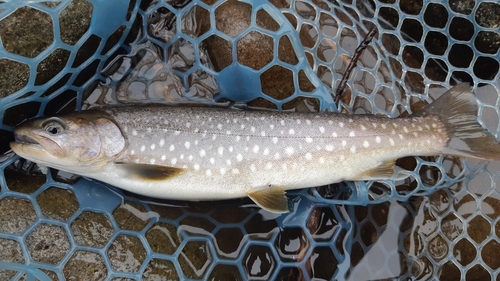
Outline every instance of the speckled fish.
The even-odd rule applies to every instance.
[[[283,113],[264,111],[244,111],[195,107],[123,107],[84,111],[57,117],[33,119],[15,129],[15,141],[10,144],[13,151],[22,157],[40,164],[102,181],[135,193],[153,197],[186,200],[218,200],[248,196],[261,207],[273,212],[287,212],[289,207],[284,190],[323,185],[346,180],[386,179],[393,176],[395,159],[413,155],[421,156],[445,154],[491,160],[500,158],[500,145],[496,138],[485,130],[476,120],[477,103],[467,84],[461,84],[448,91],[429,106],[407,118],[394,119],[365,115],[350,115],[327,113]]]

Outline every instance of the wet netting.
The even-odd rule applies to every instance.
[[[0,280],[368,280],[379,279],[500,280],[500,222],[499,163],[473,161],[450,157],[409,157],[396,161],[406,179],[343,183],[288,192],[294,211],[281,216],[258,209],[249,199],[214,202],[162,201],[130,194],[109,186],[55,170],[42,174],[37,166],[12,154],[8,145],[13,139],[13,128],[29,118],[56,114],[105,105],[134,105],[148,103],[202,103],[256,109],[315,112],[324,111],[404,117],[432,102],[453,85],[469,81],[479,102],[479,121],[498,137],[500,132],[499,117],[500,4],[495,1],[456,0],[438,1],[412,0],[346,0],[340,1],[258,0],[253,1],[191,0],[140,1],[136,0],[67,0],[58,1],[0,0],[0,203]],[[345,70],[370,30],[376,32],[350,73]],[[337,105],[335,99],[343,77],[348,81]]]

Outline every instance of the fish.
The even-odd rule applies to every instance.
[[[54,117],[44,117],[26,121],[14,130],[15,140],[9,145],[17,155],[45,167],[54,168],[104,182],[134,193],[156,198],[196,201],[249,197],[260,207],[273,213],[287,213],[289,206],[285,191],[346,181],[391,179],[395,177],[395,160],[408,156],[450,155],[487,160],[500,160],[500,142],[477,122],[478,105],[469,85],[462,83],[450,89],[428,106],[405,118],[391,118],[372,115],[353,115],[334,113],[309,113],[243,110],[207,107],[141,106],[113,107],[82,111]]]

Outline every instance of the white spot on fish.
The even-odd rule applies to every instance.
[[[189,161],[192,161],[193,159],[193,155],[189,155],[188,158]]]
[[[218,149],[218,154],[222,156],[223,154],[224,149],[221,145]]]
[[[221,175],[224,175],[226,172],[225,168],[220,168],[219,172],[220,172]]]
[[[267,148],[265,148],[263,154],[264,155],[268,155],[269,153],[269,149]]]
[[[356,154],[356,146],[352,146],[350,149],[350,152],[354,154],[355,152]]]
[[[344,155],[340,155],[339,159],[340,161],[344,161],[345,160],[345,156]]]
[[[427,124],[424,125],[426,129],[430,129],[430,126]]]
[[[162,138],[159,143],[160,147],[163,147],[165,143],[165,140]]]
[[[352,130],[349,134],[350,137],[355,137],[355,132],[353,131]]]
[[[217,124],[217,127],[219,130],[222,129],[222,124],[218,123],[220,124]]]
[[[376,139],[376,143],[380,144],[381,142],[381,138],[378,136],[376,136],[375,141]]]
[[[212,174],[211,170],[209,169],[206,170],[206,175],[209,176],[213,175]]]
[[[311,121],[308,119],[306,119],[306,124],[309,125],[311,124]]]
[[[145,151],[145,145],[142,145],[140,149],[142,153],[143,152]]]
[[[344,127],[344,123],[343,122],[339,122],[339,125],[342,129]]]
[[[369,142],[365,140],[363,143],[363,146],[366,148],[368,148],[370,144],[369,143]]]
[[[261,131],[261,136],[266,136],[266,135],[265,131]]]
[[[259,149],[259,146],[257,145],[255,145],[252,150],[254,153],[258,153]]]
[[[279,153],[275,153],[274,157],[276,160],[280,159],[280,154]]]
[[[312,158],[312,157],[311,153],[306,153],[305,157],[307,160],[311,160]]]
[[[283,163],[282,165],[282,169],[286,171],[288,167],[287,168],[287,163]]]
[[[397,131],[393,130],[392,129],[391,134],[395,135],[397,133],[395,132]]]
[[[190,142],[188,141],[187,140],[184,144],[185,148],[188,149],[190,148]]]
[[[436,128],[437,126],[436,122],[435,124],[434,122],[432,125],[433,128]]]
[[[327,145],[325,149],[328,151],[333,151],[334,148],[333,145],[329,145],[331,144]]]
[[[373,128],[377,128],[378,127],[377,123],[372,123]]]
[[[131,155],[134,155],[135,153],[135,151],[133,150],[131,150]]]
[[[213,134],[215,135],[212,135],[212,140],[216,140],[217,139],[217,135]]]
[[[245,125],[243,124],[241,124],[240,128],[243,129],[245,128]]]
[[[362,131],[366,131],[367,128],[363,125],[360,126],[360,127]]]
[[[239,174],[239,169],[235,168],[233,170],[232,168],[232,173],[235,174]]]
[[[299,118],[298,120],[297,118],[296,123],[300,125],[301,124],[301,120]]]
[[[243,159],[243,155],[239,153],[240,154],[237,154],[236,158],[238,162],[241,162]]]
[[[272,140],[273,143],[276,144],[277,144],[278,140],[278,137],[273,137]]]
[[[398,128],[398,124],[394,123],[392,123],[392,124],[394,128]]]
[[[290,146],[288,146],[287,148],[286,146],[285,153],[289,156],[291,156],[294,152],[294,148]]]
[[[306,137],[306,139],[305,139],[307,143],[312,143],[313,141],[314,140],[310,137]]]
[[[407,127],[405,126],[404,125],[403,129],[405,133],[408,133],[409,132]]]
[[[177,163],[177,159],[176,158],[172,158],[171,160],[171,164],[174,165]]]
[[[254,133],[256,129],[255,128],[254,126],[251,126],[251,132]]]
[[[386,124],[384,123],[380,125],[382,126],[381,127],[384,129],[386,129]]]
[[[349,123],[353,123],[353,119],[351,118],[348,119]]]
[[[227,130],[226,133],[226,135],[231,135],[231,131]]]
[[[229,167],[230,166],[232,162],[230,161],[232,160],[228,159],[227,158],[226,163]]]
[[[210,158],[209,160],[212,165],[215,164],[215,159],[214,158]]]
[[[325,158],[324,157],[320,157],[319,160],[319,161],[322,165],[325,161]]]
[[[413,132],[413,135],[416,137],[418,137],[418,132],[414,131],[416,132]]]
[[[404,138],[405,137],[401,134],[398,134],[399,139],[403,140]]]
[[[239,142],[241,140],[241,136],[237,135],[239,136],[236,136],[236,142]]]
[[[153,159],[150,159],[150,164],[155,164],[155,159],[151,158]]]
[[[202,157],[206,156],[206,152],[204,149],[200,150],[199,156],[200,155]]]
[[[162,155],[161,158],[162,161],[165,161],[166,159],[166,155]]]
[[[270,129],[274,129],[274,125],[272,124],[269,125]]]
[[[344,140],[341,141],[343,142],[341,142],[343,147],[345,147],[347,144],[348,143]]]
[[[191,123],[189,122],[187,122],[186,125],[187,128],[190,128],[191,127]]]
[[[393,146],[395,145],[395,143],[393,139],[391,138],[389,138],[390,145]]]
[[[334,132],[332,133],[332,137],[336,137],[334,138],[338,137],[337,133],[335,132]]]
[[[137,136],[137,134],[138,134],[136,130],[133,130],[132,133],[133,136]]]
[[[270,169],[272,168],[272,163],[270,162],[268,162],[265,167],[265,168],[269,170]]]
[[[152,131],[151,127],[148,127],[147,130],[148,133],[151,133]]]
[[[156,147],[155,144],[153,144],[150,146],[151,150],[155,150]]]
[[[323,133],[325,132],[325,128],[321,126],[322,127],[319,127],[320,132]]]
[[[280,120],[280,124],[282,125],[286,125],[285,124],[284,120]]]
[[[430,146],[431,142],[428,138],[426,142],[428,143],[426,144],[429,144]]]
[[[255,164],[251,164],[250,169],[253,173],[254,172],[256,171],[256,167]]]
[[[295,133],[294,129],[290,129],[288,133],[291,135],[295,134]]]
[[[420,126],[418,126],[418,130],[421,131],[423,131],[423,128]]]
[[[194,168],[195,170],[199,170],[200,169],[200,165],[196,163],[195,165],[194,163]]]
[[[230,150],[228,151],[232,153],[234,149],[233,148],[231,145],[228,150]],[[248,151],[248,147],[245,147],[245,151]]]
[[[331,120],[330,120],[327,122],[331,125],[333,125],[333,121]]]

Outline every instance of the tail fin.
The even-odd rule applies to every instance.
[[[442,152],[444,154],[472,158],[488,160],[500,160],[500,142],[490,133],[479,124],[477,120],[477,114],[478,108],[476,99],[467,83],[462,83],[455,86],[446,92],[431,104],[423,109],[413,114],[412,116],[424,116],[431,115],[438,116],[446,128],[449,139],[447,146]]]

